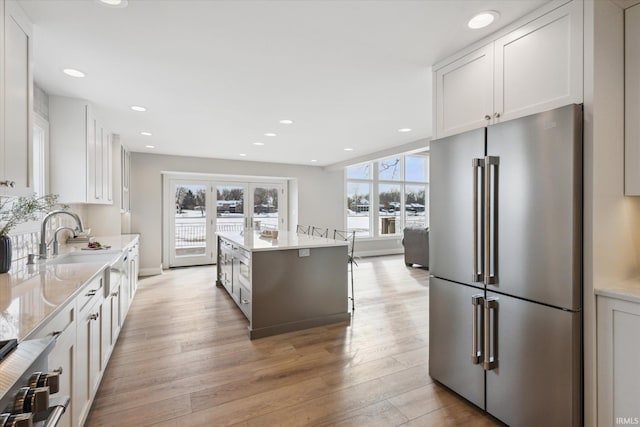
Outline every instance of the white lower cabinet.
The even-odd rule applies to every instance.
[[[640,303],[601,296],[597,296],[597,346],[598,421],[597,426],[603,427],[621,425],[636,425],[640,423]]]
[[[74,321],[72,326],[59,335],[54,348],[50,354],[48,359],[49,371],[59,373],[59,390],[58,395],[63,396],[74,396],[74,391],[73,374],[75,365],[74,364],[76,356],[76,325]],[[75,413],[75,408],[71,400],[61,420],[58,422],[57,427],[72,427]]]
[[[80,426],[84,424],[90,408],[94,395],[97,390],[101,378],[103,353],[102,338],[103,303],[104,281],[104,273],[91,281],[77,298],[76,303],[78,314],[76,336],[76,362],[73,403],[76,409],[74,425]]]

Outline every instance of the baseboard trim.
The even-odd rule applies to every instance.
[[[139,276],[143,277],[146,276],[153,276],[163,274],[163,271],[161,266],[160,266],[156,268],[141,268],[139,271]]]
[[[390,255],[403,254],[404,252],[404,248],[397,248],[393,249],[383,249],[364,251],[356,251],[355,254],[356,257],[369,257],[386,255]]]

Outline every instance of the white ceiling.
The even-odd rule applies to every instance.
[[[130,0],[127,8],[108,8],[93,0],[19,0],[35,26],[34,67],[36,83],[49,93],[88,99],[96,105],[105,124],[133,151],[299,164],[328,165],[431,136],[431,64],[481,38],[545,3],[548,0],[315,0],[274,1],[270,0]],[[465,22],[482,9],[500,11],[499,23],[484,30],[468,30]],[[75,79],[62,74],[61,69],[70,67],[87,72],[85,79]],[[143,105],[149,109],[144,114],[129,110],[130,105]],[[291,126],[278,123],[281,118],[295,121]],[[414,131],[400,134],[397,129],[407,127]],[[151,138],[140,135],[141,131],[153,132]],[[277,133],[276,138],[262,135],[267,132]],[[252,142],[265,142],[265,146],[254,146]],[[152,150],[145,148],[148,143],[157,146]]]

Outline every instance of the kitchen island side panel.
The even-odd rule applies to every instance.
[[[349,320],[347,286],[348,281],[347,270],[347,246],[308,248],[309,256],[299,256],[299,249],[252,252],[252,313],[251,328],[256,336],[262,335],[256,331],[266,328],[272,328],[272,332],[284,330],[293,330],[340,321]]]

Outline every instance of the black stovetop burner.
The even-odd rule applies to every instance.
[[[6,340],[0,341],[0,361],[2,361],[9,353],[17,347],[17,340],[15,339],[9,339],[11,340]]]

